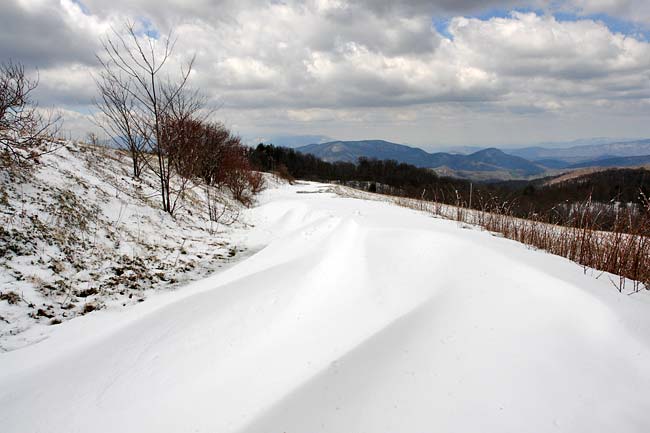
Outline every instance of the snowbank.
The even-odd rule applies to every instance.
[[[260,251],[221,273],[128,309],[108,309],[58,326],[47,341],[0,355],[0,423],[4,432],[281,432],[549,432],[648,432],[650,428],[647,400],[650,382],[650,297],[647,292],[628,297],[615,291],[608,281],[585,275],[580,265],[480,231],[459,228],[456,223],[385,203],[337,197],[320,184],[278,187],[263,194],[262,204],[245,215],[256,227],[238,234],[238,243]]]

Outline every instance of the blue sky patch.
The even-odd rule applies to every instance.
[[[87,15],[87,16],[91,15],[90,11],[86,5],[80,0],[72,0],[73,3],[79,6],[79,7],[83,14]]]
[[[138,35],[145,35],[151,38],[156,40],[160,38],[160,33],[158,29],[154,26],[151,20],[145,17],[138,18],[138,24],[141,26],[138,30]]]
[[[582,15],[572,12],[557,12],[551,14],[542,10],[531,8],[515,8],[513,9],[494,9],[477,14],[471,15],[464,15],[468,18],[473,18],[485,21],[495,18],[510,18],[513,12],[528,13],[534,13],[539,16],[546,16],[551,15],[560,22],[574,22],[582,20],[591,20],[603,23],[611,32],[633,37],[639,40],[646,41],[650,41],[650,27],[604,14],[598,14]],[[438,16],[432,18],[432,25],[441,35],[452,40],[453,37],[449,31],[449,25],[451,17]]]
[[[447,18],[438,18],[434,17],[432,20],[432,24],[438,33],[445,37],[449,39],[453,39],[453,37],[449,31],[449,24],[450,20]]]
[[[606,14],[578,15],[574,13],[568,13],[564,12],[554,14],[556,19],[561,22],[573,22],[581,20],[590,20],[602,22],[605,25],[614,33],[619,33],[639,39],[647,41],[650,40],[650,30],[645,26],[625,20],[619,19]]]

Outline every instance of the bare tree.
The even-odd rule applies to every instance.
[[[263,188],[263,178],[252,175],[246,152],[239,138],[234,136],[222,124],[209,124],[206,120],[211,113],[206,107],[206,102],[197,91],[190,90],[187,84],[194,62],[193,57],[174,79],[168,75],[165,67],[171,57],[175,42],[171,34],[157,41],[137,33],[132,24],[127,23],[122,33],[114,30],[103,42],[103,53],[98,58],[104,69],[96,81],[102,97],[98,104],[106,122],[105,129],[114,139],[121,140],[132,152],[135,176],[139,160],[158,177],[163,210],[171,214],[177,210],[187,188],[196,185],[197,180],[206,187],[228,186],[235,198],[243,203],[250,204],[253,195]]]
[[[225,163],[231,147],[239,145],[239,139],[233,136],[225,126],[219,123],[204,123],[201,137],[197,144],[198,150],[200,155],[197,167],[196,176],[200,178],[204,185],[219,187],[224,185],[224,173]]]
[[[172,189],[172,179],[174,169],[167,152],[171,146],[169,142],[171,136],[164,123],[178,114],[171,111],[185,92],[185,88],[194,63],[193,57],[181,71],[177,80],[172,80],[162,73],[171,56],[175,43],[171,33],[166,37],[159,40],[144,36],[139,37],[133,24],[126,22],[124,35],[115,30],[103,40],[103,56],[98,56],[104,70],[103,77],[110,79],[110,86],[116,86],[119,94],[127,95],[133,105],[129,107],[129,115],[137,137],[143,140],[147,150],[156,160],[152,163],[147,157],[143,158],[143,162],[151,168],[159,180],[163,211],[173,214],[175,206]]]
[[[204,115],[201,110],[205,103],[198,93],[189,91],[175,92],[174,86],[164,87],[165,99],[169,104],[161,123],[161,151],[166,171],[165,178],[168,183],[166,190],[168,202],[172,213],[177,209],[178,201],[184,194],[187,188],[192,185],[197,178],[198,168],[203,155],[201,143],[205,138]],[[170,182],[174,177],[175,183]]]
[[[53,151],[62,145],[54,143],[53,136],[60,125],[60,115],[43,116],[37,109],[31,98],[31,93],[38,85],[38,79],[33,80],[26,77],[23,64],[9,62],[0,64],[0,149],[10,156],[15,162],[23,162]]]
[[[230,191],[234,199],[247,206],[252,205],[253,196],[263,188],[263,179],[260,174],[254,175],[249,162],[246,150],[240,143],[237,137],[238,145],[229,147],[223,170],[224,176],[224,184]]]
[[[89,132],[88,134],[87,132],[86,139],[87,143],[92,144],[90,145],[97,146],[99,143],[99,137],[93,132]]]
[[[129,79],[124,79],[105,65],[104,69],[96,80],[96,84],[100,94],[100,99],[94,101],[101,114],[95,121],[111,138],[118,147],[129,152],[132,162],[132,174],[134,178],[139,178],[144,164],[144,153],[148,139],[141,134],[148,132],[146,128],[137,128],[138,115],[131,91],[132,81]]]

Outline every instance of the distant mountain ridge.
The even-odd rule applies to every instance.
[[[356,163],[360,157],[373,158],[383,160],[394,160],[422,167],[423,162],[427,159],[430,154],[419,148],[409,146],[390,142],[382,140],[362,140],[358,141],[334,141],[323,143],[316,143],[295,148],[298,151],[304,153],[311,154],[327,162],[334,162],[339,161]]]
[[[310,143],[318,143],[329,142],[333,140],[333,138],[322,135],[293,135],[288,134],[284,135],[271,135],[263,137],[257,136],[249,136],[244,139],[249,145],[254,146],[260,143],[269,144],[274,144],[278,146],[293,148],[304,146]]]
[[[636,156],[622,157],[606,158],[593,161],[588,161],[572,165],[568,167],[572,169],[576,168],[599,167],[630,167],[641,166],[650,164],[650,155],[646,155],[644,156]]]
[[[514,148],[533,147],[538,147],[550,149],[568,148],[592,145],[599,145],[615,143],[619,143],[639,141],[645,139],[642,137],[632,138],[626,137],[628,138],[600,137],[592,137],[588,138],[584,138],[565,141],[551,141],[541,142],[534,144],[522,146],[514,146]]]
[[[310,154],[329,162],[341,161],[356,163],[360,157],[373,158],[383,160],[394,160],[424,168],[436,168],[445,167],[452,170],[474,172],[489,172],[506,171],[524,177],[538,175],[547,171],[544,167],[518,156],[508,154],[496,148],[485,149],[467,155],[446,153],[446,152],[429,153],[419,148],[389,142],[382,140],[363,140],[359,141],[335,141],[324,143],[316,143],[296,148],[300,152]]]
[[[397,161],[435,170],[441,175],[487,181],[531,178],[556,174],[561,171],[566,171],[590,167],[632,167],[650,163],[650,139],[627,141],[605,142],[605,139],[594,139],[591,144],[585,144],[561,148],[551,148],[536,146],[517,149],[504,149],[490,148],[466,153],[473,149],[468,146],[456,151],[429,153],[419,148],[381,140],[331,141],[306,145],[295,149],[300,152],[310,154],[329,162],[342,161],[356,163],[360,157]]]
[[[518,149],[509,149],[505,151],[512,155],[518,156],[543,165],[550,167],[554,165],[560,169],[563,162],[567,167],[589,161],[595,161],[601,159],[607,159],[623,157],[630,157],[650,155],[650,139],[645,139],[641,140],[605,143],[574,146],[563,148],[529,147]]]

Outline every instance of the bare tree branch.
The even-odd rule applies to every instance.
[[[63,145],[52,139],[60,127],[61,117],[57,114],[43,115],[31,98],[31,93],[38,85],[38,78],[32,80],[26,77],[23,64],[10,62],[0,64],[0,150],[9,155],[14,162],[23,163],[56,150]]]

